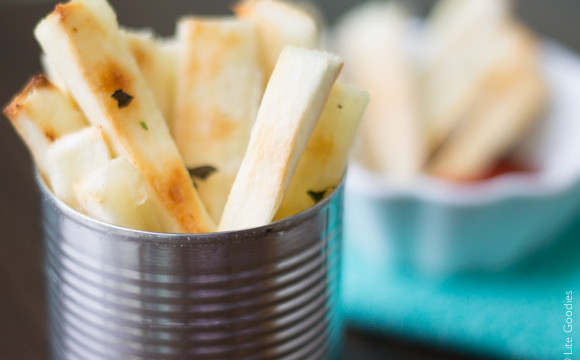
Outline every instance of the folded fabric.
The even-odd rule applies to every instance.
[[[573,314],[580,314],[580,216],[552,241],[552,246],[537,252],[526,260],[503,272],[458,274],[444,278],[436,278],[401,268],[386,259],[376,244],[365,243],[364,236],[351,234],[345,229],[343,268],[343,304],[347,321],[353,326],[375,332],[398,336],[409,340],[468,352],[480,355],[514,359],[563,359],[580,354],[580,317]]]

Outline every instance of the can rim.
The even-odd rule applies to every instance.
[[[259,235],[264,235],[275,232],[283,232],[291,229],[313,217],[329,204],[335,198],[341,195],[345,185],[346,171],[343,175],[340,182],[332,192],[313,206],[292,216],[277,220],[262,226],[238,230],[203,233],[175,233],[155,232],[132,229],[110,224],[93,218],[74,209],[56,197],[46,184],[39,170],[35,166],[34,171],[34,177],[43,199],[69,219],[85,227],[127,239],[134,239],[140,241],[160,243],[174,243],[178,241],[195,242],[202,242],[206,245],[211,243],[230,242],[234,239],[241,241],[255,238]]]

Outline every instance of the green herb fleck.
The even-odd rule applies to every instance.
[[[118,89],[110,96],[117,101],[119,109],[123,108],[129,105],[133,99],[133,96],[130,95],[124,92],[122,89]]]
[[[321,191],[309,190],[308,189],[307,193],[312,199],[315,203],[317,203],[324,198],[326,194],[330,193],[335,187],[331,186]]]
[[[208,165],[204,166],[202,166],[194,168],[188,169],[190,176],[202,180],[206,180],[209,176],[218,171],[215,167]]]
[[[342,104],[338,104],[338,108],[341,109],[343,108]]]
[[[145,130],[149,130],[147,124],[145,122],[141,121],[140,123],[141,127]]]

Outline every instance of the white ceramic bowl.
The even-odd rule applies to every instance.
[[[537,170],[530,173],[507,173],[488,180],[466,184],[452,183],[426,176],[419,179],[412,187],[402,188],[355,164],[351,164],[346,183],[345,222],[345,240],[364,249],[369,255],[431,273],[450,273],[473,270],[498,270],[506,268],[531,253],[536,252],[557,239],[558,235],[575,215],[580,214],[580,58],[556,43],[545,41],[541,48],[541,62],[551,93],[550,105],[545,118],[514,155],[519,161]]]

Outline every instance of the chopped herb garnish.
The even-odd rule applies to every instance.
[[[317,203],[324,198],[326,194],[334,189],[333,185],[321,191],[308,190],[307,193],[312,199],[315,203]]]
[[[117,101],[119,109],[123,108],[129,105],[133,99],[133,96],[130,95],[126,93],[121,89],[117,89],[111,96],[113,98]]]
[[[341,109],[344,107],[340,104],[338,104],[338,108]]]
[[[218,170],[215,167],[208,165],[204,166],[202,166],[194,168],[188,169],[190,176],[201,180],[205,180],[212,174]]]
[[[307,193],[312,199],[315,203],[316,203],[323,199],[326,192],[325,190],[321,191],[316,191],[308,190]]]
[[[140,123],[141,127],[145,130],[149,130],[147,124],[145,122],[141,121]]]

